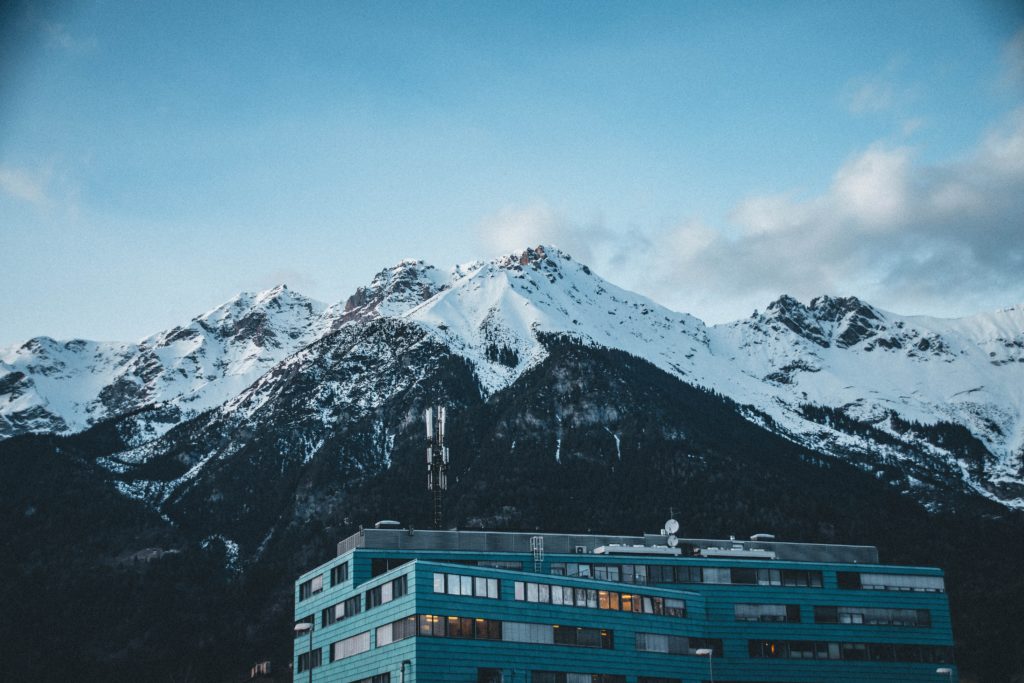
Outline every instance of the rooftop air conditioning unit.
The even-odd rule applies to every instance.
[[[577,545],[574,550],[575,554],[586,554],[587,550],[586,546],[578,545]]]

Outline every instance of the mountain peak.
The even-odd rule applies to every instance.
[[[420,259],[404,259],[392,267],[383,269],[374,276],[369,285],[359,287],[343,304],[341,313],[334,322],[335,327],[353,320],[362,320],[380,315],[394,315],[425,301],[444,289],[449,285],[449,277],[434,266]]]
[[[856,297],[834,297],[827,295],[813,297],[807,307],[792,296],[784,294],[767,306],[764,318],[777,321],[798,335],[825,349],[834,344],[841,348],[848,348],[885,330],[884,317],[880,312]]]

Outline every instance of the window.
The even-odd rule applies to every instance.
[[[856,572],[837,572],[837,584],[839,589],[860,589],[861,587],[860,574]]]
[[[351,683],[390,683],[390,672],[384,672],[386,673],[379,674],[354,681]]]
[[[508,642],[516,642],[542,644],[554,644],[553,627],[548,624],[539,624],[512,622],[503,622],[502,627],[502,640]]]
[[[944,592],[944,582],[942,576],[909,575],[861,573],[860,576],[861,588],[871,590],[915,591],[934,592]]]
[[[348,580],[349,574],[349,567],[347,562],[346,562],[331,568],[331,587],[336,586]]]
[[[477,564],[481,567],[485,567],[508,570],[522,570],[522,561],[486,560],[480,560]]]
[[[357,614],[361,612],[361,595],[356,595],[342,602],[325,609],[322,612],[322,626],[328,626]]]
[[[386,572],[401,566],[409,562],[409,559],[397,558],[371,558],[371,577],[376,577]]]
[[[518,642],[540,644],[552,644],[609,649],[613,648],[614,639],[612,630],[605,629],[558,625],[540,624],[513,622],[502,622],[501,639],[507,642]]]
[[[370,633],[367,631],[334,643],[331,645],[331,661],[336,661],[368,651],[370,648]]]
[[[749,656],[754,658],[821,659],[856,661],[952,663],[952,647],[943,646],[908,644],[873,643],[846,643],[811,641],[748,641]]]
[[[769,622],[800,623],[799,605],[767,604],[736,604],[734,606],[735,620],[740,621]]]
[[[636,650],[641,651],[654,652],[677,655],[696,655],[696,650],[706,648],[712,650],[714,656],[719,658],[722,654],[722,639],[714,639],[646,633],[636,633]]]
[[[381,647],[416,635],[417,629],[417,617],[413,615],[379,627],[376,632],[376,646]]]
[[[402,629],[403,637],[409,637],[415,635],[433,637],[442,637],[487,640],[503,640],[503,625],[501,621],[469,617],[426,615],[415,616],[418,626],[413,626],[409,621],[410,617],[391,624],[397,629],[395,625],[404,622]],[[393,639],[399,640],[396,634]]]
[[[815,606],[815,622],[830,624],[856,624],[906,626],[927,628],[931,626],[930,610],[924,609],[875,608],[843,606]]]
[[[719,568],[709,567],[704,569],[703,573],[704,577],[704,583],[709,584],[727,584],[731,583],[731,570],[727,568]]]
[[[789,587],[822,587],[822,573],[819,571],[791,570],[783,569],[781,572],[782,585]]]
[[[482,577],[473,577],[436,572],[433,576],[433,589],[435,593],[446,593],[452,595],[471,596],[495,599],[500,598],[500,585],[498,579]]]
[[[640,676],[638,679],[638,683],[682,683],[681,679],[675,678],[659,677]]]
[[[299,589],[299,601],[305,600],[316,594],[322,592],[323,588],[323,575],[319,575],[300,584]]]
[[[609,674],[598,674],[562,672],[538,671],[533,671],[529,674],[531,683],[626,683],[625,676]]]
[[[407,575],[404,575],[391,581],[371,589],[366,592],[366,609],[368,610],[387,603],[407,593]]]
[[[553,625],[553,638],[554,644],[609,649],[613,649],[613,635],[610,630],[593,628]]]
[[[736,584],[746,584],[753,585],[757,583],[757,570],[753,568],[731,568],[731,583]]]
[[[303,672],[318,667],[322,664],[322,650],[318,648],[309,652],[299,654],[297,664],[297,672]]]
[[[845,572],[837,572],[837,583],[839,588],[848,589],[882,590],[903,591],[936,592],[944,592],[944,581],[942,576],[911,575]]]
[[[477,683],[504,683],[502,670],[489,668],[477,668]]]
[[[514,598],[519,601],[548,603],[556,605],[583,607],[620,611],[644,613],[682,618],[686,618],[686,603],[680,599],[625,593],[610,591],[516,581],[514,585]],[[439,585],[435,577],[435,591]]]

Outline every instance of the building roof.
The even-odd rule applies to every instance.
[[[383,529],[362,529],[337,544],[338,555],[360,548],[390,550],[423,551],[456,551],[486,553],[531,553],[531,537],[542,536],[545,554],[593,554],[595,549],[603,548],[611,554],[639,551],[645,556],[653,555],[656,548],[667,548],[668,535],[646,534],[639,536],[448,530],[444,531],[391,528]],[[757,540],[678,538],[679,546],[693,552],[721,550],[763,551],[774,554],[774,560],[809,562],[878,564],[878,552],[876,546],[801,543]],[[651,549],[651,555],[642,552],[645,547]]]

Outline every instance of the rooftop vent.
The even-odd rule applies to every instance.
[[[400,529],[401,527],[400,522],[393,520],[380,520],[374,524],[374,527],[378,529]]]
[[[774,541],[776,537],[772,534],[768,533],[756,533],[750,536],[750,541]]]

